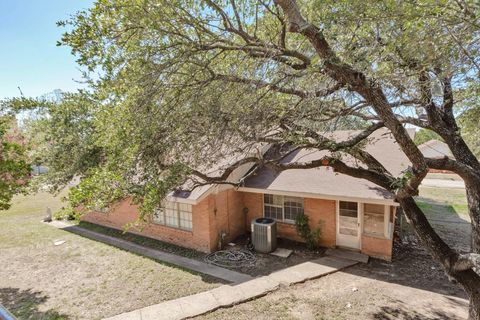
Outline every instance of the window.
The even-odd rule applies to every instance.
[[[376,236],[385,236],[385,206],[377,204],[370,204],[364,203],[364,233]]]
[[[191,231],[193,226],[192,221],[192,205],[188,204],[175,202],[165,201],[162,205],[162,207],[156,210],[153,217],[153,222],[157,224],[165,225],[169,227],[177,228]]]
[[[181,229],[190,230],[192,230],[192,206],[189,204],[179,203],[178,205],[179,221],[179,225]]]
[[[165,220],[164,209],[162,208],[158,208],[160,209],[156,209],[153,216],[153,222],[157,224],[161,224],[163,225],[165,224]]]
[[[303,200],[302,198],[278,195],[264,194],[264,216],[275,219],[281,221],[293,223],[298,215],[304,213]]]

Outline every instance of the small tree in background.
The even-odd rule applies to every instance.
[[[416,145],[420,145],[431,140],[436,140],[443,141],[443,139],[437,134],[435,132],[428,129],[424,129],[422,128],[415,134],[414,141]]]
[[[30,176],[30,167],[27,156],[26,143],[23,137],[18,130],[16,126],[16,121],[14,117],[8,116],[0,116],[0,210],[4,210],[9,208],[11,204],[11,200],[14,195],[24,190]]]

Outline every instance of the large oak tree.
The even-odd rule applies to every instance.
[[[85,199],[96,196],[95,190],[122,189],[123,193],[137,195],[146,215],[158,204],[166,191],[187,178],[195,184],[223,183],[234,168],[246,163],[282,170],[328,166],[337,172],[368,180],[392,192],[422,243],[443,267],[450,278],[458,281],[470,297],[470,319],[480,319],[480,277],[477,272],[480,260],[480,163],[465,142],[455,118],[461,112],[472,123],[478,123],[478,112],[465,113],[478,99],[480,68],[480,9],[476,1],[460,0],[374,1],[286,0],[98,0],[92,9],[75,14],[71,20],[59,23],[71,27],[60,43],[69,46],[91,76],[91,98],[97,107],[86,118],[93,127],[85,137],[101,154],[94,166],[82,169],[86,187]],[[471,252],[457,252],[439,237],[413,199],[429,168],[454,171],[465,181],[472,231]],[[362,148],[373,131],[387,127],[411,163],[411,167],[400,176],[394,176],[379,162]],[[426,159],[407,133],[405,126],[415,126],[436,132],[451,149],[454,159]],[[310,162],[283,164],[281,160],[292,152],[302,148],[330,151],[329,155]],[[328,138],[328,131],[349,125],[363,129],[345,141],[333,141]],[[275,157],[260,154],[257,147],[263,143],[280,146]],[[219,172],[205,172],[207,167],[233,155],[238,160],[225,164]],[[363,165],[353,166],[341,160],[345,154],[356,159]]]

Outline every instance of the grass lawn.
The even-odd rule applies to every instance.
[[[16,316],[20,319],[95,319],[110,316],[172,299],[204,291],[220,285],[216,280],[157,262],[53,227],[40,222],[45,215],[47,205],[54,211],[61,206],[60,200],[47,193],[40,193],[36,195],[15,197],[12,209],[0,213],[0,261],[1,265],[0,288],[0,302]],[[52,243],[56,240],[65,240],[64,244],[56,246]]]
[[[432,225],[442,238],[451,246],[460,251],[465,252],[470,251],[470,236],[471,232],[470,219],[468,215],[468,211],[465,190],[459,189],[421,187],[419,197],[416,198],[417,203],[426,215]]]
[[[465,190],[456,188],[456,189],[443,188],[421,187],[417,202],[422,208],[427,209],[427,214],[435,214],[434,210],[438,210],[437,215],[444,215],[449,216],[453,215],[460,216],[467,218],[468,214],[467,204]]]

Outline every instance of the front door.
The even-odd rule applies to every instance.
[[[360,227],[360,206],[358,202],[337,201],[337,231],[336,242],[337,246],[346,247],[356,249],[360,249],[360,234],[361,236]]]

